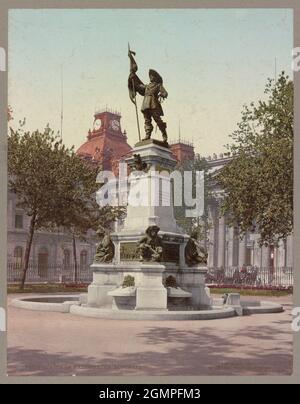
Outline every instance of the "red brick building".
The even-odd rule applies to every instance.
[[[126,132],[121,130],[121,116],[119,112],[107,109],[94,113],[93,129],[89,130],[86,142],[81,145],[77,151],[78,155],[91,164],[102,165],[102,170],[110,170],[117,174],[118,174],[118,164],[120,159],[124,157],[132,151],[132,147],[127,142]],[[179,161],[194,159],[194,148],[191,142],[178,140],[170,145],[171,150],[175,158]]]
[[[178,141],[172,142],[170,145],[171,150],[173,154],[177,161],[181,162],[185,160],[194,160],[195,157],[194,148],[193,144],[190,142],[179,138]]]
[[[116,111],[105,109],[94,114],[93,130],[89,130],[87,137],[87,141],[78,148],[77,154],[89,163],[98,165],[101,164],[103,170],[110,170],[117,174],[118,172],[118,161],[132,150],[131,146],[127,142],[126,132],[121,130],[121,122],[120,124],[121,115]]]

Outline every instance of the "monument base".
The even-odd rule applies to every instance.
[[[93,264],[93,281],[88,288],[87,306],[90,307],[122,309],[129,308],[139,310],[167,310],[169,306],[175,307],[174,300],[178,299],[178,304],[184,300],[184,303],[189,310],[209,309],[212,304],[212,300],[210,296],[209,289],[205,285],[205,275],[208,270],[204,267],[185,267],[181,269],[177,266],[163,265],[156,263],[129,262],[131,263],[109,264]],[[167,278],[170,275],[175,278],[178,289],[182,293],[168,293],[168,288],[164,286]],[[123,280],[128,274],[134,278],[134,287],[123,287]]]
[[[183,309],[188,311],[210,309],[212,305],[208,290],[205,286],[205,275],[208,268],[198,266],[188,267],[186,262],[185,251],[190,238],[176,223],[173,210],[173,184],[169,174],[175,169],[176,161],[170,150],[164,142],[149,139],[135,144],[132,155],[125,159],[132,171],[128,180],[129,186],[127,214],[122,228],[111,234],[111,239],[114,245],[114,256],[113,263],[96,263],[92,264],[93,276],[93,281],[88,290],[87,306],[91,307],[104,308],[113,307],[114,311],[134,310],[139,311],[151,310],[156,311],[179,310]],[[141,263],[141,253],[139,249],[139,244],[146,231],[151,226],[159,227],[160,246],[162,250],[159,262],[146,261],[146,255]],[[144,171],[136,171],[136,155],[145,167]],[[123,287],[124,278],[128,275],[134,277],[134,285],[129,285],[125,282]],[[137,195],[144,197],[143,203],[136,205]],[[169,285],[167,278],[171,276],[174,278]],[[178,290],[166,289],[170,286]]]
[[[137,287],[136,302],[136,310],[154,309],[156,310],[167,309],[167,289],[163,285],[163,280],[162,275],[165,270],[165,266],[154,263],[143,263],[140,268],[141,274],[139,284]]]

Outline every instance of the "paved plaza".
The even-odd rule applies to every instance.
[[[263,314],[216,320],[190,321],[143,321],[109,320],[80,317],[70,314],[24,310],[11,305],[12,299],[21,295],[9,295],[8,306],[8,375],[56,376],[131,376],[141,375],[145,376],[200,375],[288,375],[292,373],[292,341],[291,318],[292,298],[288,296],[282,297],[254,297],[258,300],[270,300],[284,305],[285,312],[277,314]]]

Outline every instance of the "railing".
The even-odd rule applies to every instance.
[[[281,287],[288,288],[293,286],[293,267],[268,268],[246,267],[230,267],[228,268],[209,268],[206,277],[206,283],[210,285],[222,286],[232,286],[236,287],[240,286],[259,287]],[[89,264],[84,266],[78,265],[76,272],[74,264],[67,267],[60,265],[49,265],[46,267],[39,266],[31,263],[26,274],[26,283],[71,283],[76,281],[83,283],[91,283],[93,274]],[[8,283],[20,283],[23,273],[21,266],[15,263],[8,263],[7,268],[7,279]]]
[[[71,283],[75,281],[85,283],[90,283],[92,280],[92,272],[89,265],[82,266],[78,265],[76,272],[74,265],[65,266],[59,265],[54,265],[40,266],[36,264],[31,263],[28,268],[26,275],[26,283]],[[18,283],[21,281],[23,273],[21,265],[14,263],[8,263],[7,268],[7,283]]]
[[[280,267],[274,268],[268,267],[264,268],[252,267],[231,267],[229,268],[209,268],[206,278],[206,283],[212,285],[240,286],[261,287],[282,287],[287,288],[293,286],[293,267]]]

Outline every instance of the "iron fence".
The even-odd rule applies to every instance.
[[[209,268],[206,278],[206,283],[212,285],[240,286],[263,287],[293,287],[293,267],[276,267],[278,268],[266,267],[260,268],[250,266],[252,267],[240,267],[218,268]]]
[[[26,283],[71,283],[75,281],[83,283],[90,283],[92,280],[92,271],[89,265],[83,266],[78,265],[75,270],[75,265],[70,265],[66,267],[61,265],[49,265],[42,267],[34,263],[30,263],[26,275]],[[22,266],[20,264],[12,263],[8,263],[7,268],[7,283],[18,283],[21,281],[23,274]]]
[[[264,287],[293,287],[293,267],[264,268],[250,267],[230,267],[228,268],[209,268],[206,277],[206,283],[210,285],[214,285]],[[74,282],[89,283],[92,281],[93,273],[89,265],[83,266],[78,265],[75,270],[75,265],[70,265],[66,267],[62,265],[47,265],[47,267],[42,267],[34,263],[30,263],[27,271],[26,278],[26,283],[70,283]],[[7,279],[8,283],[20,283],[23,273],[21,264],[8,263],[7,268]]]

